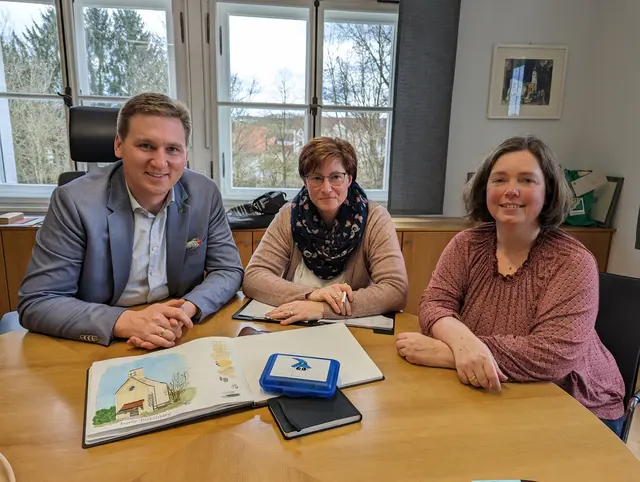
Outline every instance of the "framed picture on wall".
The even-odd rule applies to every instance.
[[[612,227],[613,220],[616,210],[624,181],[624,177],[617,177],[607,176],[607,183],[595,189],[594,194],[594,202],[590,214],[591,219],[597,222],[598,226],[608,228]]]
[[[494,119],[560,119],[562,108],[568,52],[567,46],[522,45],[516,44],[498,44],[494,46],[487,117]]]

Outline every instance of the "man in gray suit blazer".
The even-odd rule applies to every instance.
[[[18,311],[21,324],[29,330],[66,338],[108,345],[114,338],[128,339],[131,344],[149,349],[173,346],[182,333],[182,327],[188,327],[220,309],[240,288],[243,275],[239,254],[227,222],[220,193],[213,180],[185,168],[191,121],[186,107],[162,94],[141,94],[128,101],[119,113],[114,150],[122,160],[97,173],[90,173],[55,190],[43,225],[38,231],[30,263],[19,291]],[[139,304],[151,304],[147,308],[137,311],[126,309]],[[157,303],[167,298],[180,298],[167,302]]]

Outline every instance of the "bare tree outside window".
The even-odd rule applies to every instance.
[[[385,179],[385,164],[389,113],[382,111],[358,111],[356,107],[390,107],[394,26],[386,24],[340,23],[326,22],[325,28],[323,87],[323,101],[325,105],[348,106],[352,108],[336,111],[324,110],[322,122],[323,135],[344,138],[351,142],[356,149],[359,161],[359,181],[362,186],[369,189],[383,189]]]
[[[232,108],[232,130],[233,175],[235,187],[296,188],[302,187],[297,172],[297,156],[304,142],[304,111],[285,109]],[[247,88],[243,88],[243,82],[239,80],[237,75],[231,75],[232,100],[236,102],[249,101],[261,88],[255,79],[247,83]],[[286,69],[280,69],[274,81],[279,96],[278,103],[287,104],[291,102],[290,97],[294,82],[292,73]]]
[[[395,26],[391,23],[360,23],[326,22],[324,28],[323,82],[322,97],[322,131],[316,134],[347,139],[356,147],[359,160],[359,182],[367,189],[384,189],[386,158],[391,106],[390,100]],[[306,123],[306,110],[290,108],[274,109],[260,108],[260,101],[268,101],[285,105],[298,104],[301,86],[306,81],[284,66],[270,79],[258,72],[250,79],[232,71],[229,84],[231,103],[247,103],[246,107],[230,107],[232,168],[232,188],[299,188],[302,184],[297,172],[297,157],[307,138]],[[261,95],[268,88],[271,93],[268,99]],[[278,58],[278,65],[286,65],[282,58]]]

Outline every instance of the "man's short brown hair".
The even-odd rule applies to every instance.
[[[308,142],[302,149],[299,156],[299,174],[302,179],[317,170],[324,161],[331,159],[336,159],[340,160],[345,170],[352,177],[352,182],[356,182],[357,172],[357,158],[355,149],[348,141],[339,138],[323,137],[317,137]]]
[[[565,221],[570,211],[571,201],[573,197],[571,190],[553,153],[543,141],[533,135],[510,137],[504,141],[489,154],[464,188],[463,195],[467,217],[475,221],[489,222],[494,220],[488,209],[486,199],[486,191],[488,180],[494,165],[501,156],[514,152],[528,151],[537,159],[544,177],[545,185],[545,201],[539,216],[540,227],[556,227]]]
[[[137,114],[167,117],[179,118],[185,130],[185,143],[188,145],[192,127],[190,114],[188,108],[182,103],[169,97],[165,94],[148,92],[139,94],[129,99],[120,110],[117,119],[117,134],[122,142],[128,134],[130,118]]]

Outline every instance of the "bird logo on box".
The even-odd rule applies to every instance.
[[[291,364],[291,368],[295,368],[296,370],[305,371],[311,369],[311,368],[305,359],[297,358],[293,358],[298,362],[292,365]]]

